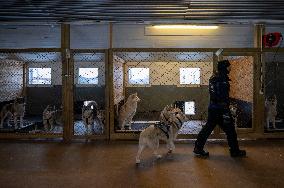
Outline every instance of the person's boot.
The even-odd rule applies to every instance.
[[[237,149],[239,150],[230,150],[230,153],[231,157],[246,157],[246,151],[245,150],[241,150]]]
[[[195,147],[193,152],[196,156],[207,157],[209,156],[209,152],[202,150],[204,149],[199,149]]]

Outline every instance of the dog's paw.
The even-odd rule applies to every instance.
[[[136,160],[136,165],[140,164],[141,161],[137,159]]]

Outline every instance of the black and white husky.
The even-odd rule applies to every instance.
[[[160,115],[160,123],[153,125],[151,125],[145,129],[140,133],[139,144],[138,152],[136,158],[136,164],[140,164],[140,157],[143,150],[146,146],[150,147],[153,151],[154,155],[158,158],[161,158],[161,155],[158,154],[159,142],[159,140],[163,140],[166,141],[167,145],[168,153],[172,153],[172,152],[175,148],[174,141],[176,138],[178,134],[178,132],[182,126],[184,122],[188,121],[188,118],[186,116],[180,109],[175,107],[171,105],[172,106],[166,106],[163,110]]]
[[[5,120],[7,121],[7,125],[10,127],[11,127],[10,122],[10,120],[13,116],[14,121],[14,125],[15,129],[17,129],[23,127],[23,119],[25,112],[25,102],[24,98],[20,97],[18,99],[17,97],[14,101],[6,103],[4,102],[1,103],[1,107],[0,116],[1,121],[0,128],[4,128],[3,127]],[[20,124],[18,127],[17,119],[19,118],[20,120]]]
[[[85,133],[89,135],[92,134],[94,124],[96,115],[97,115],[98,106],[96,102],[94,101],[84,101],[84,103],[82,109],[82,119],[86,129],[86,131]]]
[[[275,124],[277,113],[277,99],[275,95],[272,97],[266,98],[265,103],[266,122],[267,129],[269,129],[269,125],[271,121],[274,129],[276,128]]]

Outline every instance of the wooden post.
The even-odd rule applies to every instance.
[[[62,93],[63,113],[63,126],[64,124],[63,133],[63,138],[66,143],[70,142],[72,137],[73,131],[73,81],[74,83],[73,76],[73,62],[71,61],[70,46],[70,25],[68,24],[62,24],[61,27],[61,44],[62,66]]]
[[[265,133],[264,132],[264,126],[265,116],[264,109],[265,111],[264,102],[264,94],[265,90],[264,83],[265,79],[264,74],[265,67],[263,50],[262,37],[265,31],[265,26],[262,24],[256,24],[254,27],[254,47],[259,49],[258,50],[258,54],[256,58],[253,60],[257,61],[255,63],[254,72],[254,106],[253,104],[254,110],[254,124],[255,132],[261,134]]]
[[[109,141],[111,138],[111,134],[114,130],[114,113],[113,94],[114,91],[113,86],[113,58],[112,51],[113,43],[112,45],[113,40],[112,29],[112,23],[109,23],[109,49],[107,53],[106,52],[107,64],[106,68],[107,70],[106,74],[108,82],[107,83],[107,88],[108,96],[107,94],[108,100],[108,104],[107,102],[108,107],[107,116],[108,119],[107,124],[108,128],[107,129],[107,137]]]
[[[110,71],[109,66],[108,50],[105,50],[104,56],[105,56],[105,87],[105,99],[106,97],[105,103],[106,101],[105,110],[106,119],[105,124],[105,132],[107,140],[111,139],[110,138],[110,128],[109,130],[110,124],[110,95],[109,72]]]

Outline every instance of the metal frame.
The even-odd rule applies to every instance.
[[[253,110],[252,115],[253,123],[252,128],[246,128],[237,129],[238,134],[239,138],[248,138],[252,139],[272,137],[283,137],[284,133],[264,133],[263,122],[264,124],[264,96],[260,93],[261,85],[260,78],[262,75],[261,69],[262,65],[261,58],[261,52],[260,48],[224,48],[223,51],[222,56],[252,56],[254,60],[254,64],[253,83]],[[216,64],[219,58],[214,54],[219,48],[158,48],[115,48],[109,50],[109,60],[110,66],[109,68],[110,72],[109,77],[110,99],[110,139],[113,140],[121,139],[136,140],[139,138],[139,132],[130,131],[128,132],[115,132],[114,129],[113,91],[112,71],[113,67],[112,57],[114,52],[213,52],[213,69],[216,69]],[[219,128],[216,128],[210,138],[225,138],[225,134],[221,133]],[[196,135],[179,135],[177,139],[191,139],[196,137]],[[276,50],[276,48],[272,48],[268,49],[264,49],[263,52],[272,52]],[[277,52],[284,52],[284,48],[279,48]]]
[[[71,69],[73,70],[72,74],[73,82],[73,87],[75,86],[74,84],[74,67],[75,63],[73,58],[73,54],[76,53],[103,53],[105,57],[104,59],[105,61],[105,106],[105,112],[106,118],[105,129],[104,134],[100,135],[87,135],[89,136],[81,135],[74,135],[74,119],[72,119],[72,127],[69,129],[72,129],[72,134],[71,138],[74,139],[86,139],[90,140],[95,139],[109,139],[109,113],[109,88],[109,76],[108,78],[109,72],[108,54],[108,50],[102,49],[71,49],[70,52],[71,55],[72,53],[71,59],[73,62],[70,68]],[[73,89],[71,94],[73,97],[74,99],[75,93]]]
[[[224,52],[222,56],[243,56],[243,57],[248,56],[253,57],[253,99],[252,118],[252,128],[238,128],[236,129],[237,133],[252,133],[256,131],[257,130],[257,126],[259,125],[256,120],[256,114],[258,114],[256,101],[258,101],[259,100],[255,100],[259,97],[257,92],[255,91],[259,91],[258,88],[259,88],[258,83],[258,77],[257,58],[258,54],[254,52]]]
[[[263,133],[262,137],[265,138],[283,138],[284,136],[284,131],[278,132],[264,132],[265,120],[265,116],[263,116],[262,119],[262,133]],[[273,53],[271,52],[276,52],[278,49],[278,53],[284,55],[284,48],[271,48],[263,50],[264,54],[262,55],[265,56],[265,53],[268,52]],[[265,98],[265,90],[264,88],[263,99],[263,114],[264,114]],[[265,75],[266,71],[266,67],[264,62],[263,64],[263,72]],[[264,57],[263,58],[264,60]],[[265,77],[264,78],[265,80]]]
[[[30,139],[49,138],[62,138],[63,134],[59,133],[37,133],[33,134],[23,133],[0,133],[0,139]],[[0,53],[24,53],[31,52],[29,53],[50,52],[55,52],[60,53],[62,49],[58,48],[29,48],[27,49],[0,49]],[[23,82],[23,93],[25,97],[26,95],[26,86],[27,88],[26,81],[26,74],[24,74],[23,77],[24,78]],[[23,67],[23,73],[27,73],[26,66],[25,64]]]
[[[116,52],[211,52],[213,57],[213,64],[217,64],[217,59],[214,54],[218,49],[219,48],[115,48],[110,50],[109,61],[110,59],[110,112],[110,139],[113,140],[138,140],[140,131],[115,132],[114,127],[114,110],[113,91],[113,76],[112,72],[113,66],[113,53]],[[197,134],[180,134],[182,135],[178,135],[178,139],[191,139],[196,138]],[[215,131],[214,131],[210,138],[218,138]]]
[[[107,128],[106,135],[94,135],[87,139],[103,139],[120,140],[118,139],[127,140],[137,140],[139,136],[139,132],[127,133],[129,132],[119,133],[114,132],[114,125],[113,92],[112,93],[113,85],[113,79],[112,81],[113,73],[112,71],[113,67],[113,61],[112,63],[113,52],[210,52],[215,53],[219,48],[180,48],[182,49],[174,48],[165,49],[159,48],[116,48],[114,49],[73,49],[69,51],[78,53],[97,52],[105,53],[106,73],[106,96],[108,100],[106,100],[106,123],[105,127]],[[260,48],[225,48],[223,52],[223,56],[231,56],[235,55],[244,56],[254,56],[254,88],[253,121],[253,129],[248,130],[238,131],[238,136],[241,138],[249,138],[253,139],[262,138],[283,138],[284,132],[264,133],[264,96],[260,93],[261,85],[260,78],[262,73],[260,69],[262,66],[261,57],[262,53],[269,52],[275,52],[278,48],[269,48],[265,49],[261,52]],[[24,139],[47,138],[62,138],[62,134],[52,134],[38,133],[34,134],[18,133],[1,133],[0,138],[11,139]],[[0,49],[0,53],[13,53],[36,52],[58,52],[62,54],[63,50],[60,48],[30,48],[28,49]],[[212,138],[225,138],[225,135],[221,134],[218,130],[214,130],[214,134],[209,137]],[[191,139],[196,137],[196,135],[179,135],[177,139]],[[86,138],[74,136],[72,135],[63,139],[70,141],[75,138]],[[214,53],[213,56],[213,66],[215,67],[218,59]],[[284,48],[279,48],[278,53],[284,53]],[[66,83],[64,81],[63,85],[71,84],[70,82]],[[68,131],[66,124],[64,124],[65,130]],[[68,105],[68,109],[74,109]],[[63,101],[67,102],[65,97]],[[71,73],[70,68],[68,73]],[[73,129],[73,121],[72,124],[72,131]]]

